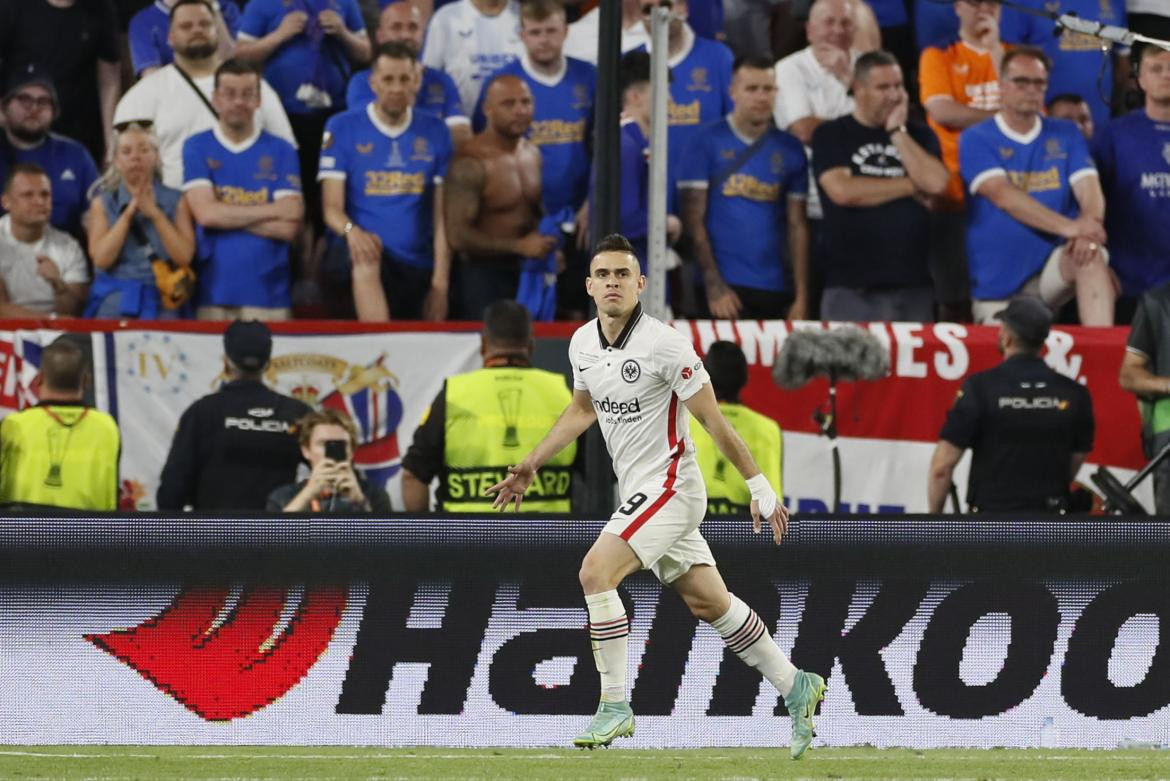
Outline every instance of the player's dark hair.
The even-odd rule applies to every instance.
[[[512,299],[500,299],[486,307],[483,316],[483,337],[494,345],[502,347],[527,348],[532,340],[531,316],[527,308]]]
[[[215,71],[213,84],[215,89],[219,87],[222,75],[252,75],[256,77],[258,85],[262,79],[262,71],[260,65],[253,61],[239,58],[230,58],[219,65]]]
[[[631,51],[622,56],[619,68],[619,75],[620,89],[623,94],[628,88],[651,82],[651,62],[650,55],[644,51]]]
[[[1076,105],[1082,103],[1087,103],[1083,96],[1075,93],[1062,93],[1052,97],[1046,104],[1046,109],[1050,112],[1055,105],[1062,104],[1069,104]]]
[[[413,63],[417,62],[417,56],[411,45],[404,41],[396,41],[379,44],[375,49],[373,58],[371,62],[371,67],[376,67],[378,60],[384,58],[396,60],[404,60]]]
[[[558,0],[522,0],[520,7],[520,14],[521,22],[527,20],[542,22],[558,14],[564,17],[566,12],[563,4]]]
[[[36,176],[48,176],[46,170],[37,163],[29,161],[15,162],[10,167],[4,180],[3,189],[3,193],[8,193],[16,176],[22,174]]]
[[[1002,58],[999,72],[1002,76],[1007,73],[1009,64],[1016,59],[1025,58],[1035,59],[1044,65],[1046,71],[1051,73],[1052,67],[1052,61],[1042,49],[1030,46],[1021,46],[1008,49]]]
[[[711,343],[703,362],[711,378],[711,384],[718,401],[738,402],[740,393],[748,380],[748,369],[746,357],[737,343],[722,340]]]
[[[758,55],[744,55],[736,58],[733,63],[732,72],[734,74],[743,68],[749,68],[759,70],[772,71],[774,66],[773,62],[770,58]]]
[[[627,253],[636,258],[636,253],[633,246],[626,237],[617,233],[613,233],[601,239],[594,248],[593,257],[608,252],[618,252]]]
[[[863,84],[867,82],[870,71],[878,67],[897,66],[899,64],[895,56],[889,52],[882,50],[875,50],[861,55],[855,63],[853,73],[853,83],[859,83]]]
[[[209,0],[177,0],[176,4],[171,8],[168,19],[172,22],[179,8],[186,6],[199,6],[204,7],[214,18],[215,12],[214,8]]]
[[[86,372],[86,360],[82,348],[67,336],[60,336],[42,351],[40,371],[44,385],[55,391],[69,392],[82,390]]]

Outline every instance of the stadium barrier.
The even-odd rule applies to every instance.
[[[140,516],[0,517],[0,741],[11,744],[313,744],[491,746],[564,746],[597,706],[598,688],[576,574],[580,559],[602,524],[561,517],[420,518],[213,518]],[[828,745],[1105,747],[1164,742],[1170,731],[1170,523],[1167,519],[815,516],[799,518],[779,548],[742,518],[710,518],[703,527],[731,589],[754,607],[798,665],[824,673],[830,682],[817,741]],[[678,598],[642,572],[621,589],[631,618],[629,680],[638,723],[632,747],[777,746],[787,742],[788,719],[774,690],[727,652],[711,628],[697,625]]]

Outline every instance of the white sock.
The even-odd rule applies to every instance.
[[[722,637],[727,647],[747,664],[761,672],[783,696],[787,696],[793,686],[797,669],[779,648],[769,633],[765,624],[755,612],[733,594],[730,594],[731,605],[728,612],[710,624]]]
[[[616,589],[585,596],[588,612],[591,644],[596,666],[601,675],[601,702],[624,702],[626,698],[627,647],[629,627],[626,610]]]

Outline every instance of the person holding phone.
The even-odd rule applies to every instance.
[[[267,509],[273,512],[288,512],[382,514],[391,512],[390,501],[384,489],[369,484],[353,469],[352,456],[357,444],[356,426],[345,413],[331,408],[310,412],[298,422],[297,427],[302,455],[311,469],[307,480],[277,488],[268,496]]]

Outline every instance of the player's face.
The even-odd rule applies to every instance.
[[[827,45],[846,50],[851,49],[856,28],[855,9],[850,0],[823,0],[814,5],[811,10],[806,28],[806,33],[809,43],[814,46]]]
[[[1062,101],[1053,105],[1049,113],[1053,117],[1071,120],[1077,125],[1086,140],[1092,139],[1094,131],[1093,117],[1088,105],[1083,101],[1074,102]]]
[[[545,20],[521,19],[521,37],[529,57],[535,63],[546,66],[556,65],[561,58],[567,31],[567,26],[563,13],[555,13]]]
[[[1032,57],[1019,57],[1010,61],[1007,68],[1000,78],[1001,101],[1004,108],[1014,113],[1036,115],[1042,110],[1045,93],[1048,83],[1048,71],[1042,62]]]
[[[525,82],[514,78],[502,77],[493,82],[489,89],[488,99],[485,104],[485,114],[491,127],[504,136],[510,138],[520,138],[528,132],[533,118],[534,104],[530,89]]]
[[[608,316],[622,316],[634,310],[645,284],[645,277],[641,275],[640,268],[637,258],[627,252],[614,251],[600,253],[591,261],[590,274],[586,281],[587,291],[594,301],[599,311]]]
[[[378,57],[370,76],[370,85],[377,99],[378,106],[385,115],[393,121],[397,121],[414,102],[418,90],[419,66],[417,62],[399,58]]]
[[[900,66],[894,65],[883,65],[871,68],[865,78],[854,83],[854,96],[860,115],[877,125],[883,126],[893,110],[906,98]]]
[[[685,23],[688,10],[685,0],[640,0],[640,6],[643,19],[643,24],[648,34],[652,29],[652,20],[651,15],[652,9],[656,6],[668,8],[672,11],[669,34],[675,36],[680,34]]]
[[[40,85],[28,85],[18,90],[7,102],[4,107],[4,115],[8,129],[18,139],[28,142],[36,142],[43,138],[48,131],[53,118],[53,103],[52,96],[46,88]]]
[[[751,122],[765,122],[772,116],[777,91],[774,74],[771,70],[764,70],[745,66],[736,71],[731,83],[731,95],[737,115]]]
[[[217,35],[214,17],[209,9],[201,5],[186,5],[177,9],[172,16],[168,37],[168,41],[174,50],[186,58],[200,60],[214,55],[218,47]]]
[[[213,91],[212,102],[225,126],[236,131],[242,131],[251,128],[254,116],[260,105],[260,77],[255,74],[233,74],[225,73],[220,75],[218,83]]]
[[[113,162],[116,169],[126,181],[138,183],[155,174],[158,164],[158,154],[156,146],[148,133],[140,129],[126,130],[119,134],[114,154]]]
[[[375,34],[375,39],[380,43],[402,42],[411,46],[416,53],[422,50],[424,31],[421,14],[418,8],[405,0],[401,0],[386,7],[382,13]]]
[[[10,213],[12,220],[18,224],[29,226],[46,225],[49,220],[52,205],[50,179],[45,175],[39,174],[18,173],[13,177],[9,187],[0,199],[4,208]]]
[[[1138,77],[1139,84],[1146,95],[1147,101],[1162,105],[1170,104],[1170,52],[1157,49],[1147,49],[1142,57]]]

